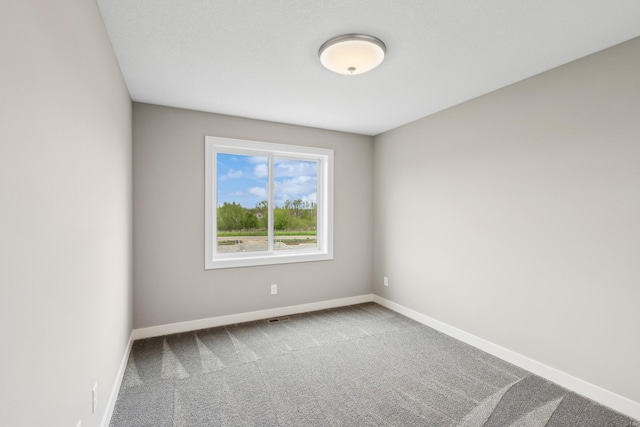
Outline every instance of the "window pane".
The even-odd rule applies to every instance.
[[[218,153],[216,161],[217,167],[216,188],[217,218],[217,253],[252,252],[268,250],[267,214],[268,186],[268,158],[234,154]]]
[[[311,161],[274,158],[274,231],[275,239],[274,250],[306,250],[318,248],[317,237],[317,207],[316,202],[318,161]]]

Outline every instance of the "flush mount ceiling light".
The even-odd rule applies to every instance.
[[[332,38],[323,44],[319,50],[320,61],[326,68],[339,74],[350,75],[362,74],[373,69],[382,63],[386,52],[386,47],[384,43],[377,38],[371,36],[358,34],[349,34]]]

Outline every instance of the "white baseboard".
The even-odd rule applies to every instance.
[[[132,336],[134,340],[147,338],[214,327],[265,319],[282,316],[358,304],[373,301],[373,294],[363,295],[331,300],[277,308],[209,318],[137,329],[132,330]]]
[[[108,427],[111,420],[117,399],[124,375],[128,361],[129,355],[131,351],[133,342],[134,341],[133,332],[130,335],[128,343],[122,360],[117,375],[115,383],[109,397],[109,402],[108,400],[107,405],[102,421],[101,426],[104,427]]]
[[[447,324],[374,294],[373,301],[396,312],[412,319],[488,353],[553,382],[590,399],[636,419],[640,419],[640,403],[636,402],[539,362]]]

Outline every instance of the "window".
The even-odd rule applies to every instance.
[[[333,150],[223,138],[207,136],[205,140],[206,167],[205,198],[205,269],[211,269],[326,260],[333,259],[332,243],[333,231]]]

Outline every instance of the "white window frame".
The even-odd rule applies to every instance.
[[[319,148],[226,138],[210,136],[205,136],[205,269],[216,269],[317,261],[333,260],[333,150]],[[269,196],[268,233],[268,251],[225,253],[217,253],[217,181],[217,153],[227,153],[265,157],[269,158],[268,192]],[[304,250],[299,249],[289,250],[273,250],[274,236],[274,187],[275,181],[273,171],[275,157],[302,160],[317,161],[317,195],[316,199],[317,211],[317,247]]]

